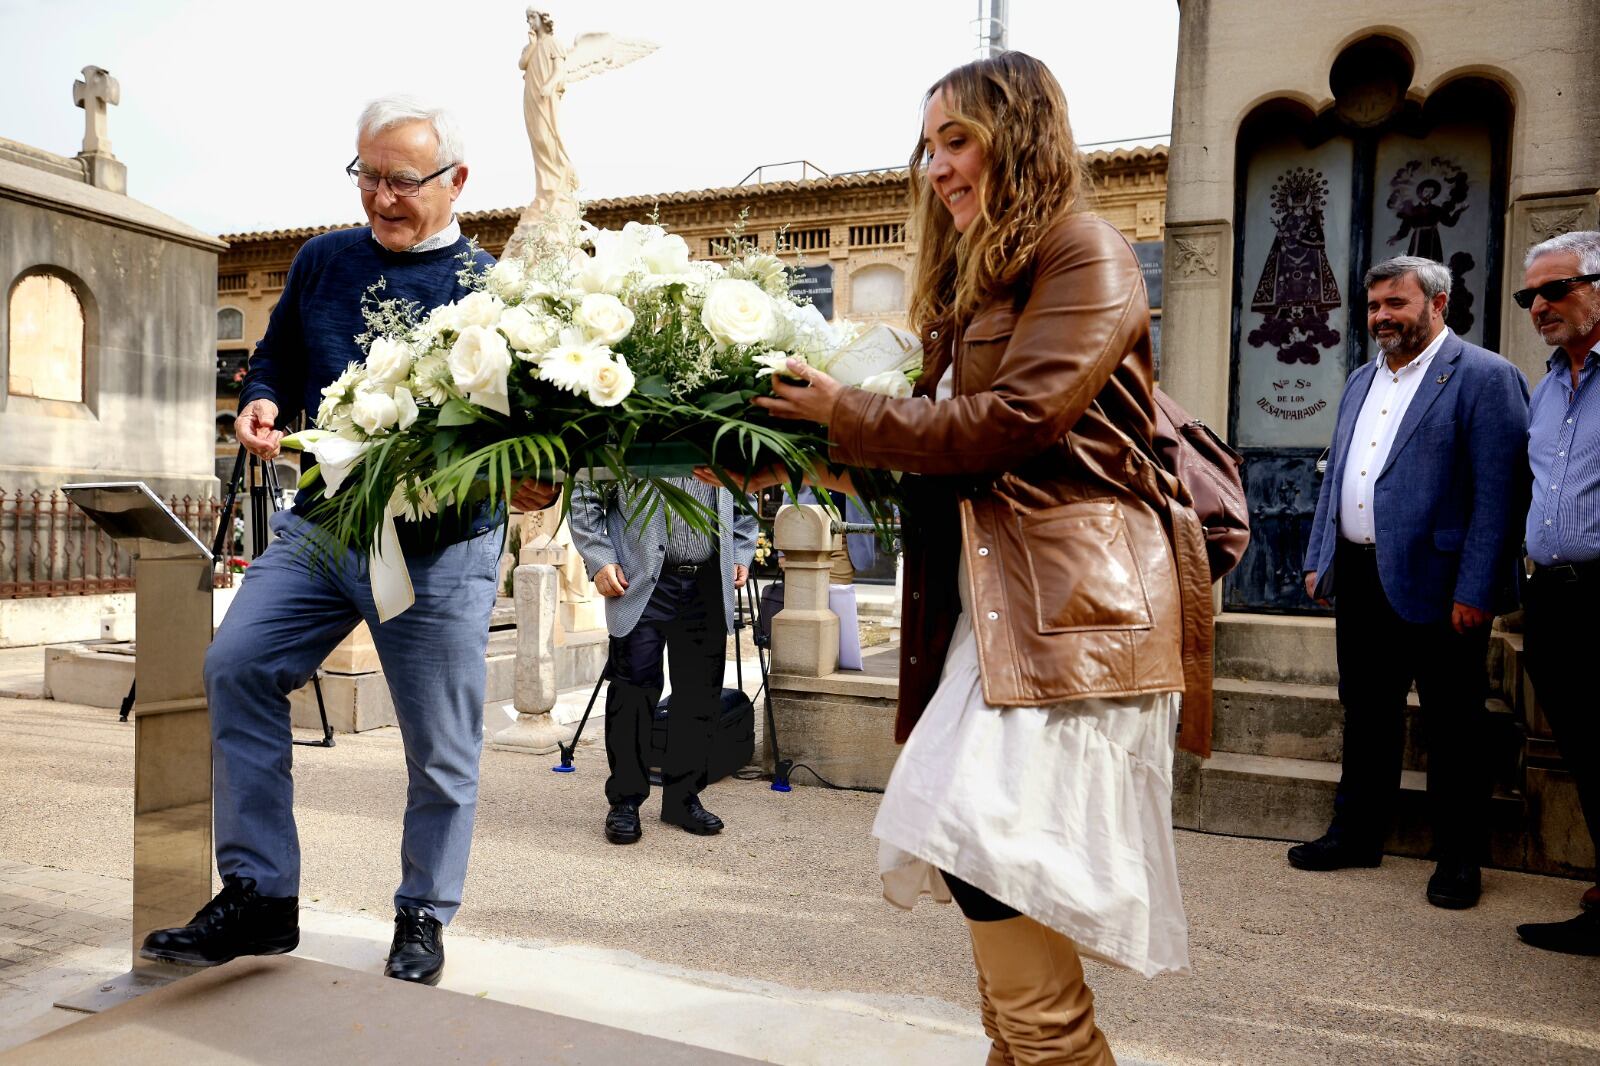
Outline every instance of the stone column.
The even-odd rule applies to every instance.
[[[829,580],[833,539],[830,517],[826,509],[818,505],[789,505],[779,510],[774,527],[774,545],[782,554],[785,591],[784,608],[772,620],[772,673],[820,678],[838,671],[840,619],[828,608]]]
[[[555,642],[560,577],[554,566],[525,564],[517,566],[513,576],[514,599],[517,617],[517,639],[513,704],[520,717],[517,722],[494,738],[492,746],[499,749],[523,751],[536,754],[552,752],[571,738],[573,731],[552,721],[549,713],[557,701]]]
[[[1531,196],[1516,200],[1510,206],[1510,239],[1505,258],[1502,294],[1501,354],[1520,369],[1534,385],[1548,372],[1545,363],[1551,351],[1533,328],[1529,312],[1516,306],[1510,295],[1522,284],[1524,257],[1533,246],[1554,236],[1573,231],[1595,229],[1600,223],[1600,197],[1588,193],[1575,195]]]

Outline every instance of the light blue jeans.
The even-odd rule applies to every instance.
[[[205,677],[213,739],[215,840],[219,873],[254,878],[259,893],[271,896],[299,896],[300,850],[294,817],[289,693],[304,685],[335,646],[363,620],[367,622],[389,686],[406,756],[409,778],[396,906],[422,907],[447,924],[459,906],[468,861],[477,799],[489,619],[494,604],[503,526],[406,561],[417,599],[410,609],[380,625],[372,598],[365,554],[339,548],[319,527],[285,511],[271,518],[277,538],[249,569],[206,656]]]

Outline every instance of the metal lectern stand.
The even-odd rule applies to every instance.
[[[203,681],[204,658],[212,636],[213,553],[141,482],[63,485],[62,492],[135,558],[136,630],[133,913],[132,918],[132,970],[61,1000],[55,1006],[87,1012],[102,1011],[195,971],[139,959],[138,949],[148,931],[185,924],[210,898],[212,865],[211,740]]]

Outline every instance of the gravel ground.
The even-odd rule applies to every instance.
[[[1287,868],[1282,843],[1178,833],[1178,852],[1190,922],[1193,974],[1150,981],[1098,964],[1088,964],[1102,1024],[1120,1054],[1165,1063],[1600,1063],[1600,961],[1547,954],[1519,944],[1512,929],[1520,921],[1561,919],[1573,915],[1581,883],[1486,870],[1484,902],[1466,913],[1436,910],[1422,898],[1429,865],[1391,857],[1378,869],[1316,875]],[[552,774],[550,757],[487,751],[468,896],[454,929],[515,942],[570,942],[626,949],[660,962],[815,989],[932,997],[975,1009],[971,963],[963,925],[954,909],[928,905],[900,913],[879,899],[870,826],[877,796],[804,787],[780,796],[760,782],[723,781],[703,798],[730,826],[719,838],[695,838],[647,817],[640,844],[615,848],[602,838],[604,752],[586,742],[573,775]],[[131,858],[131,730],[108,711],[42,701],[0,699],[0,765],[6,802],[0,805],[0,857],[40,865],[126,876]],[[296,748],[297,805],[305,859],[303,894],[323,907],[387,916],[397,868],[405,766],[395,730],[340,737],[334,750]]]

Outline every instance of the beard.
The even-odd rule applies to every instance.
[[[1553,347],[1564,348],[1576,341],[1589,335],[1600,322],[1600,301],[1595,306],[1582,308],[1576,321],[1557,314],[1547,314],[1538,325],[1541,336],[1545,342]]]
[[[1409,326],[1404,326],[1392,332],[1373,333],[1374,338],[1380,350],[1386,356],[1400,355],[1413,356],[1419,354],[1426,345],[1429,338],[1430,324],[1425,318],[1420,318]]]

